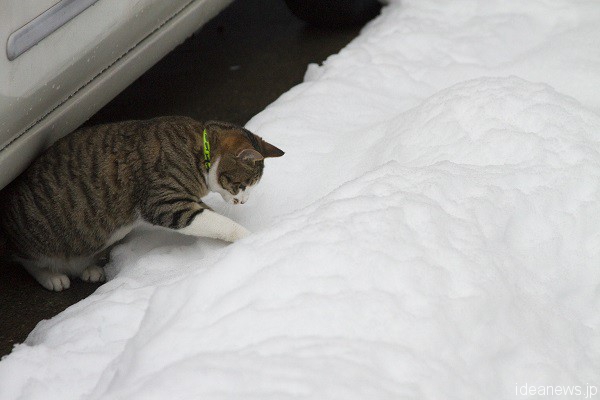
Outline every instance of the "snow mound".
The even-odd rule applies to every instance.
[[[422,166],[444,161],[455,163],[484,166],[527,167],[544,164],[558,168],[599,160],[598,145],[599,131],[598,116],[582,107],[576,100],[560,94],[545,84],[534,84],[515,77],[505,78],[482,78],[459,84],[439,92],[415,108],[384,126],[385,138],[378,141],[373,150],[381,154],[384,159],[396,159],[406,164]]]
[[[597,1],[540,0],[535,2],[489,0],[448,2],[407,0],[393,3],[348,46],[321,66],[309,66],[305,83],[293,89],[248,123],[248,127],[287,151],[284,158],[268,164],[262,181],[245,207],[231,209],[215,203],[213,207],[250,227],[256,233],[232,246],[160,232],[138,232],[113,252],[109,272],[111,280],[90,297],[36,328],[26,341],[0,362],[0,399],[405,399],[502,399],[523,397],[523,388],[564,388],[576,393],[600,387],[600,268],[600,109],[599,6]]]
[[[597,308],[581,305],[599,305],[600,217],[600,119],[573,101],[544,86],[514,78],[496,79],[484,78],[449,88],[381,127],[384,147],[367,151],[381,153],[384,164],[337,189],[314,204],[287,216],[273,227],[230,249],[209,269],[155,291],[140,327],[116,363],[114,373],[106,374],[97,391],[105,398],[166,398],[176,389],[205,398],[378,398],[505,398],[515,393],[516,384],[585,386],[596,378],[600,365],[596,331],[600,326]]]

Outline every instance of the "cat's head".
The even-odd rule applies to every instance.
[[[209,190],[219,193],[226,202],[233,204],[244,204],[248,199],[251,191],[261,179],[264,166],[264,159],[270,157],[279,157],[283,155],[283,151],[243,128],[231,124],[216,122],[208,122],[206,128],[211,142],[211,167],[208,173],[208,182]]]

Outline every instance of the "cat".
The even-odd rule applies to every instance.
[[[105,273],[99,262],[111,246],[141,223],[167,228],[188,235],[213,238],[231,242],[247,237],[249,230],[212,210],[200,200],[210,192],[218,192],[227,203],[243,204],[262,176],[265,157],[281,157],[284,152],[245,129],[233,124],[213,121],[202,123],[187,117],[172,116],[152,119],[121,122],[82,128],[59,140],[30,165],[27,170],[0,192],[0,228],[9,252],[42,286],[51,291],[61,291],[70,287],[70,275],[88,282],[105,281]]]

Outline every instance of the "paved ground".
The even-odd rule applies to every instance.
[[[200,120],[219,119],[243,124],[290,88],[301,82],[308,63],[321,61],[331,54],[336,53],[358,34],[359,28],[340,31],[324,31],[308,27],[289,12],[282,0],[238,0],[195,35],[171,53],[89,120],[89,124],[173,114],[192,116]],[[0,265],[0,356],[8,354],[15,343],[21,343],[40,320],[50,318],[94,291],[97,285],[73,281],[70,290],[57,294],[46,291],[15,264]]]

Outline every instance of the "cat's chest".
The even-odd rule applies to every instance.
[[[110,236],[105,243],[104,248],[106,248],[121,240],[132,231],[132,230],[141,225],[141,220],[137,218],[137,220],[130,224],[120,227],[113,232]]]

